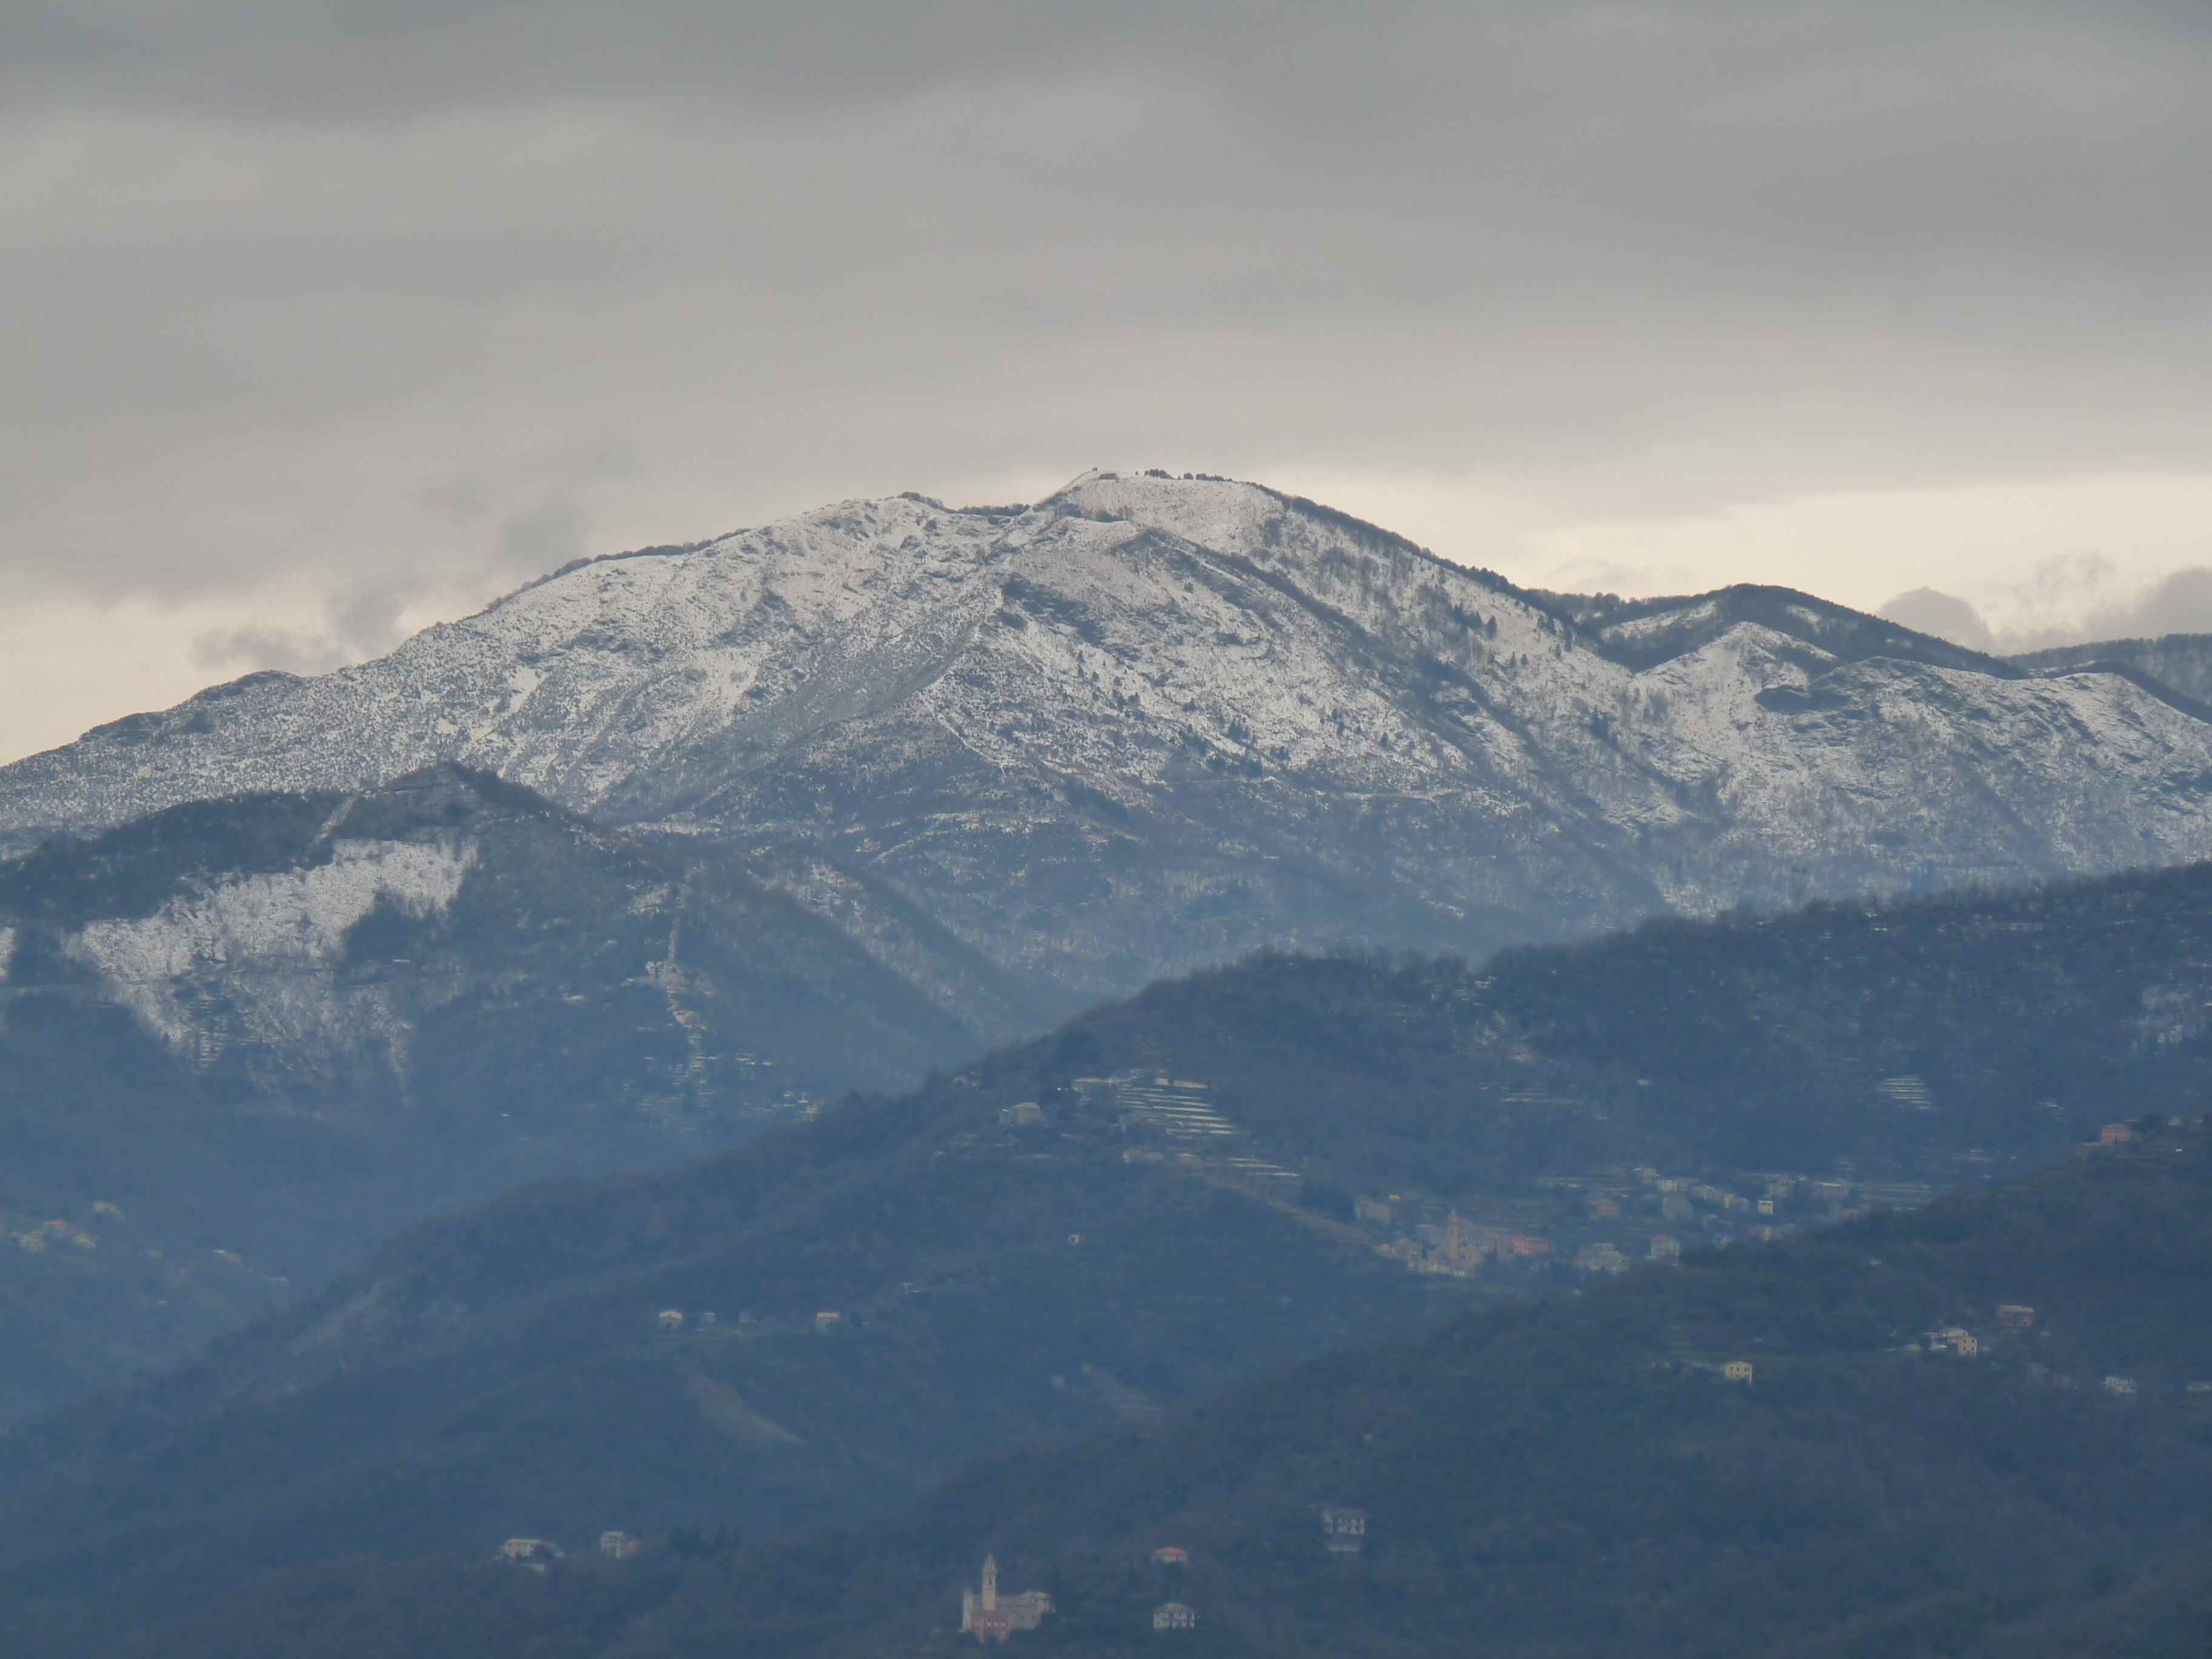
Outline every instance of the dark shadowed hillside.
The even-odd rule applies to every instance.
[[[1574,1297],[1473,1315],[1424,1341],[1339,1355],[1231,1392],[1159,1430],[982,1462],[889,1527],[743,1550],[686,1538],[640,1561],[557,1568],[544,1580],[490,1564],[334,1565],[269,1582],[165,1632],[149,1653],[393,1659],[414,1652],[571,1656],[957,1654],[957,1588],[993,1551],[1007,1587],[1045,1589],[1055,1608],[1016,1648],[1099,1658],[1171,1651],[1207,1656],[1784,1656],[2197,1655],[2212,1625],[2212,1172],[2206,1125],[2143,1118],[2131,1140],[2012,1187],[1770,1246],[1707,1252]],[[1194,1611],[1196,1628],[1163,1636],[1152,1619],[1170,1600]]]
[[[514,785],[447,767],[368,794],[275,795],[179,807],[87,842],[57,841],[0,866],[0,1304],[21,1340],[0,1346],[0,1420],[185,1356],[216,1331],[312,1286],[404,1225],[550,1174],[669,1164],[734,1141],[841,1090],[902,1084],[975,1046],[968,1030],[816,916],[714,855],[655,847],[592,827]]]
[[[1759,1239],[2057,1157],[2115,1118],[2202,1108],[2208,1079],[2203,956],[2212,873],[2191,870],[1988,899],[1646,929],[1592,946],[1512,953],[1492,965],[1270,958],[1164,986],[897,1100],[853,1101],[687,1173],[541,1189],[416,1233],[303,1306],[227,1342],[185,1372],[0,1443],[0,1477],[34,1495],[0,1540],[9,1594],[42,1601],[64,1630],[125,1560],[137,1613],[184,1607],[255,1569],[354,1555],[481,1548],[507,1534],[730,1524],[750,1536],[883,1514],[979,1454],[1176,1408],[1256,1370],[1345,1341],[1419,1330],[1480,1297],[1589,1285],[1664,1247]]]

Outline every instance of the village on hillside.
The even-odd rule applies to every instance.
[[[1443,1282],[1540,1271],[1574,1279],[1678,1268],[1689,1249],[1747,1247],[1818,1223],[1928,1201],[1924,1186],[1775,1172],[1729,1180],[1634,1169],[1538,1180],[1532,1193],[1499,1202],[1509,1220],[1472,1201],[1458,1206],[1400,1193],[1359,1195],[1349,1222],[1320,1218],[1340,1241]],[[1066,1112],[1085,1113],[1110,1123],[1116,1158],[1243,1187],[1266,1201],[1295,1204],[1310,1174],[1275,1163],[1220,1110],[1205,1083],[1152,1074],[1081,1079],[1051,1106],[1027,1098],[991,1106],[981,1128],[963,1133],[951,1155],[1030,1146],[1015,1158],[1059,1155],[1033,1150]],[[2212,1425],[2212,1379],[2174,1373],[2144,1378],[2075,1346],[2068,1363],[2030,1284],[1978,1305],[1957,1307],[1928,1328],[1895,1332],[1875,1356],[1887,1364],[1972,1367],[2042,1389],[2076,1392],[2115,1412],[2157,1395]],[[1052,1585],[1007,1580],[994,1547],[983,1553],[975,1582],[946,1595],[927,1652],[951,1652],[955,1643],[1002,1646],[1047,1628],[1060,1612]],[[738,1547],[726,1533],[710,1539],[684,1529],[659,1537],[611,1528],[573,1545],[538,1536],[510,1536],[490,1554],[491,1565],[534,1574],[623,1571],[636,1558],[711,1559]],[[1207,1623],[1206,1581],[1188,1538],[1139,1536],[1130,1561],[1129,1633],[1172,1642]],[[866,1340],[866,1320],[827,1308],[803,1318],[667,1307],[651,1316],[656,1340],[684,1343],[781,1335]],[[1708,1377],[1715,1388],[1759,1389],[1804,1360],[1778,1349],[1725,1352],[1735,1335],[1721,1327],[1678,1331],[1671,1354],[1647,1368]],[[1374,1547],[1388,1553],[1387,1492],[1358,1504],[1316,1498],[1307,1503],[1316,1571],[1358,1563]],[[2106,1125],[2076,1156],[2124,1162],[2186,1153],[2205,1131],[2181,1119],[2143,1118]],[[726,1390],[716,1408],[746,1415],[746,1433],[769,1439],[782,1433]],[[1150,1406],[1123,1419],[1129,1426],[1156,1428],[1164,1413]],[[919,1295],[926,1287],[909,1282],[897,1294]]]
[[[1212,1083],[1133,1068],[1106,1076],[1079,1076],[1048,1099],[1012,1098],[979,1115],[979,1127],[957,1133],[935,1157],[1023,1162],[1104,1158],[1238,1192],[1345,1247],[1369,1253],[1445,1289],[1542,1294],[1644,1267],[1672,1267],[1696,1250],[1764,1245],[1812,1228],[1926,1205],[1944,1188],[1981,1184],[1995,1160],[1951,1158],[1915,1179],[1864,1179],[1847,1163],[1821,1172],[1618,1166],[1534,1177],[1522,1190],[1445,1196],[1408,1189],[1347,1194],[1325,1163],[1273,1157],[1249,1129],[1231,1119]],[[894,1304],[929,1293],[927,1276],[901,1281],[873,1306],[769,1310],[659,1307],[650,1316],[661,1335],[729,1340],[795,1336],[860,1336]],[[1972,1357],[2033,1310],[2009,1303],[1974,1326],[1963,1324],[1924,1333],[1915,1350]],[[1085,1367],[1085,1376],[1131,1425],[1155,1420],[1158,1409],[1105,1373]],[[2114,1121],[2080,1150],[2085,1155],[2127,1155],[2138,1130]],[[1749,1360],[1685,1354],[1684,1363],[1735,1382],[1752,1380]],[[1070,1231],[1067,1247],[1082,1248],[1085,1235]]]
[[[1447,1197],[1408,1189],[1352,1195],[1348,1212],[1334,1215],[1369,1247],[1414,1273],[1465,1279],[1525,1280],[1535,1273],[1618,1273],[1638,1261],[1675,1261],[1685,1249],[1775,1239],[1804,1225],[1854,1218],[1875,1208],[1917,1208],[1943,1188],[1984,1178],[1985,1171],[1950,1160],[1916,1179],[1863,1179],[1848,1164],[1828,1171],[1688,1170],[1622,1166],[1536,1177],[1522,1190]],[[1270,1153],[1252,1133],[1227,1115],[1216,1085],[1209,1082],[1133,1069],[1105,1077],[1078,1077],[1067,1087],[1068,1110],[1110,1117],[1127,1143],[1121,1158],[1243,1188],[1273,1203],[1313,1206],[1313,1194],[1341,1188],[1336,1172],[1315,1159],[1294,1162]],[[1019,1101],[1000,1109],[1002,1130],[1041,1130],[1050,1127],[1054,1111],[1038,1101]]]

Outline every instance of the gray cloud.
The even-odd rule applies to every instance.
[[[255,623],[233,629],[204,630],[194,636],[191,654],[200,667],[219,675],[242,665],[302,675],[318,674],[344,665],[350,659],[343,647],[328,634],[310,634],[267,624]]]
[[[2015,648],[2033,648],[2081,641],[2155,637],[2173,633],[2212,633],[2212,568],[2197,567],[2171,572],[2130,603],[2094,612],[2078,629],[2044,629]]]
[[[277,669],[300,674],[319,673],[384,653],[400,642],[408,632],[402,619],[410,605],[432,585],[416,572],[402,571],[338,590],[325,604],[320,626],[303,629],[258,622],[234,628],[201,630],[192,640],[191,655],[203,667],[216,672],[234,672],[243,667]]]
[[[2096,605],[2066,621],[2002,630],[1992,629],[1978,608],[1966,599],[1928,587],[1901,594],[1881,605],[1879,614],[1899,623],[1976,649],[2012,653],[2087,642],[2158,637],[2173,634],[2212,634],[2212,567],[2191,567],[2169,572],[2122,603]]]
[[[1263,474],[1297,465],[1492,480],[1585,516],[1690,514],[1797,492],[2201,466],[2212,447],[2212,334],[2203,298],[2212,220],[2195,209],[2212,139],[2212,13],[2200,4],[1304,3],[667,3],[31,0],[0,12],[0,306],[32,325],[0,331],[0,497],[11,502],[0,568],[19,594],[253,594],[281,580],[315,584],[328,619],[289,631],[253,617],[207,635],[208,661],[319,664],[385,643],[399,615],[441,593],[470,602],[580,551],[702,535],[836,496],[913,487],[978,497],[1044,486],[1092,461]]]
[[[1998,648],[1996,638],[1974,605],[1959,597],[1923,586],[1896,596],[1879,607],[1879,616],[1905,626],[1975,650],[1991,651]]]
[[[506,565],[520,573],[555,568],[584,555],[587,549],[588,520],[572,502],[548,501],[507,518],[500,526],[499,544]]]

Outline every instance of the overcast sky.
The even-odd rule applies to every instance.
[[[376,0],[13,0],[0,10],[1,759],[261,665],[317,670],[374,653],[575,555],[702,537],[841,498],[915,489],[955,501],[1033,498],[1090,465],[1229,472],[1298,489],[1532,583],[1642,592],[1775,580],[1869,608],[1923,586],[1968,599],[2002,640],[2093,626],[2212,627],[2212,580],[2159,580],[2212,562],[2212,5],[1852,0],[1850,3],[982,3]]]

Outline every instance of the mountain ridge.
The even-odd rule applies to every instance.
[[[757,872],[915,963],[920,916],[972,956],[967,972],[1031,988],[1042,1018],[1257,946],[1368,943],[1482,955],[1503,944],[1587,934],[1652,915],[2084,873],[2212,855],[2212,726],[2158,690],[2113,674],[2040,678],[1803,595],[1753,587],[1594,611],[1437,558],[1390,532],[1266,487],[1209,478],[1091,472],[1030,507],[961,510],[914,495],[841,503],[728,537],[572,565],[373,662],[310,680],[256,674],[0,769],[0,838],[94,827],[234,787],[354,788],[444,759],[491,769],[605,823],[732,844]]]

